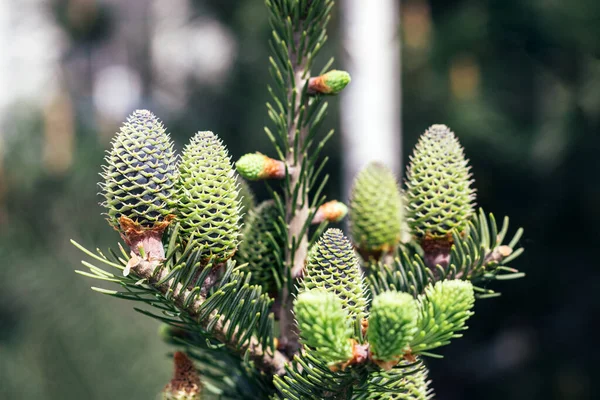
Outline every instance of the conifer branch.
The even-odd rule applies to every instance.
[[[288,360],[284,354],[276,350],[271,353],[261,345],[256,337],[252,336],[243,343],[239,343],[236,334],[230,336],[226,335],[227,324],[221,317],[212,328],[208,325],[212,325],[217,312],[213,311],[210,315],[199,322],[202,328],[211,330],[212,336],[219,341],[243,354],[248,352],[249,359],[253,361],[258,369],[264,372],[275,375],[281,375],[285,373],[285,366]],[[199,310],[207,298],[202,295],[197,295],[192,303],[188,305],[186,301],[192,294],[192,290],[185,288],[180,282],[173,289],[172,280],[168,279],[169,271],[163,267],[159,272],[155,273],[156,265],[145,260],[140,260],[137,264],[131,266],[131,272],[139,278],[144,280],[162,294],[166,296],[169,292],[173,292],[172,299],[179,309],[186,311],[192,319],[198,320],[200,316]]]

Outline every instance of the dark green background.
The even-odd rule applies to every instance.
[[[465,337],[442,351],[446,358],[429,362],[438,399],[598,399],[598,366],[600,352],[591,326],[600,322],[599,278],[600,166],[600,1],[516,0],[428,1],[431,28],[425,48],[403,46],[403,145],[407,154],[427,126],[444,121],[457,133],[472,164],[480,205],[498,216],[509,215],[514,228],[523,225],[525,254],[513,264],[527,274],[527,278],[497,286],[505,294],[499,299],[480,301]],[[71,237],[86,245],[104,247],[115,244],[119,237],[101,218],[96,184],[106,142],[90,114],[90,98],[69,86],[76,115],[76,142],[73,165],[63,175],[51,175],[38,160],[44,140],[42,110],[16,105],[4,130],[13,133],[4,150],[0,232],[0,399],[149,399],[168,381],[171,367],[166,348],[156,336],[157,323],[131,311],[131,305],[90,292],[89,286],[98,284],[73,273],[82,257],[68,241]],[[229,26],[238,42],[235,66],[223,85],[217,89],[189,80],[190,94],[184,111],[171,116],[148,96],[140,106],[151,108],[163,119],[180,148],[196,129],[211,129],[225,140],[234,159],[251,150],[270,151],[261,127],[267,122],[265,110],[269,27],[261,0],[196,0],[194,18],[210,16]],[[64,15],[69,1],[53,1],[50,16],[59,22],[70,40],[64,61],[82,52],[92,54],[124,21],[105,3],[79,26]],[[328,145],[329,197],[344,198],[340,191],[340,143],[337,135]],[[465,64],[479,71],[475,90],[462,97],[452,90],[451,70]],[[332,39],[323,53],[344,57],[337,39],[340,21],[337,8],[330,28]],[[337,126],[337,100],[333,99],[328,125]],[[414,2],[403,2],[404,17],[419,9]],[[254,185],[259,197],[266,195],[260,185]],[[145,75],[144,85],[152,84],[152,75]]]

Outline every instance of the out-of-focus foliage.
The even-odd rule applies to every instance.
[[[0,135],[0,278],[4,284],[0,296],[0,398],[47,399],[152,398],[169,378],[171,366],[156,331],[158,324],[102,297],[94,295],[72,271],[80,258],[67,239],[113,247],[119,236],[107,230],[95,192],[104,150],[117,125],[98,112],[91,90],[105,67],[124,63],[139,75],[140,97],[129,109],[149,107],[168,125],[178,149],[198,130],[214,130],[225,141],[234,159],[250,151],[268,152],[270,147],[264,134],[268,46],[268,18],[261,0],[199,0],[191,2],[180,24],[167,22],[186,1],[169,1],[170,13],[155,14],[138,12],[135,5],[149,2],[58,0],[50,3],[58,11],[45,14],[65,31],[60,61],[61,91],[40,106],[16,102],[2,111]],[[473,167],[479,203],[498,215],[508,215],[526,230],[527,251],[520,262],[528,277],[512,284],[510,296],[476,305],[479,317],[470,322],[470,334],[447,349],[446,359],[433,363],[430,376],[445,399],[589,399],[599,396],[591,377],[597,374],[598,347],[593,344],[594,334],[586,329],[600,313],[600,301],[594,296],[600,280],[596,251],[600,213],[600,133],[600,3],[596,1],[407,0],[402,3],[403,109],[404,149],[411,149],[426,127],[443,121],[458,134]],[[161,56],[146,35],[148,29],[164,25],[173,38],[155,42],[158,49],[176,50],[175,26],[196,27],[185,36],[208,54],[221,54],[208,60],[193,58],[194,72],[182,77],[183,89],[176,89],[147,59]],[[331,183],[339,182],[339,136],[335,136],[326,149]],[[169,79],[186,70],[173,53]],[[328,184],[328,198],[346,198],[335,184]],[[221,45],[220,53],[206,45],[206,37]],[[266,197],[261,185],[254,186],[259,201]],[[335,17],[329,32],[334,33],[341,20]],[[233,53],[227,68],[216,66]],[[125,31],[129,47],[118,47]],[[139,15],[154,15],[147,25]],[[327,46],[339,46],[334,34]],[[335,111],[325,124],[336,122]],[[223,52],[228,42],[232,52]]]

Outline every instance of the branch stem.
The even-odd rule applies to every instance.
[[[283,354],[276,350],[272,353],[262,347],[257,338],[253,336],[248,339],[244,344],[238,345],[235,333],[229,339],[226,334],[227,326],[220,319],[211,330],[213,337],[230,348],[242,354],[248,351],[250,359],[254,362],[257,368],[266,373],[274,375],[281,375],[285,374],[285,366],[289,359]],[[131,266],[131,272],[141,279],[144,279],[159,292],[165,296],[170,291],[173,283],[172,279],[159,285],[158,283],[168,275],[168,271],[164,268],[155,274],[156,264],[150,261],[142,260],[136,265]],[[186,306],[184,301],[191,293],[190,289],[184,288],[182,284],[178,284],[172,297],[178,308],[184,311],[193,319],[198,320],[200,307],[207,300],[203,295],[199,295],[193,303]],[[215,317],[216,312],[199,322],[203,329],[208,329],[209,324]]]
[[[279,317],[281,333],[279,343],[280,348],[289,355],[295,354],[299,350],[298,333],[295,328],[293,313],[293,298],[292,293],[295,281],[302,275],[308,251],[308,231],[303,229],[310,215],[307,187],[302,182],[302,167],[305,154],[300,153],[307,135],[307,128],[300,123],[300,109],[303,105],[305,80],[307,64],[306,60],[298,55],[299,39],[303,27],[299,26],[294,34],[295,46],[288,46],[289,56],[294,69],[294,81],[292,86],[288,88],[288,103],[290,107],[288,115],[288,143],[290,144],[286,150],[286,162],[290,182],[289,189],[285,193],[285,202],[286,210],[285,221],[288,227],[288,241],[285,254],[285,272],[284,276],[286,280],[281,293],[281,307]]]

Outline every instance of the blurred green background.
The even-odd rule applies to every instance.
[[[114,246],[119,237],[101,218],[96,185],[104,151],[122,119],[135,108],[150,108],[163,120],[180,148],[196,130],[213,130],[225,140],[234,159],[249,151],[271,152],[261,127],[267,123],[265,112],[269,26],[262,0],[131,1],[105,0],[3,0],[0,4],[0,302],[0,399],[150,399],[168,382],[172,363],[165,357],[169,349],[156,337],[157,323],[131,310],[133,306],[89,291],[90,281],[74,274],[82,256],[68,241],[72,238],[89,247]],[[499,216],[509,215],[514,228],[524,226],[526,253],[514,263],[528,278],[501,285],[502,298],[479,302],[465,337],[444,350],[446,358],[429,362],[438,399],[600,399],[598,384],[600,353],[592,325],[600,326],[600,266],[598,261],[600,210],[600,4],[598,0],[403,0],[398,18],[402,40],[404,160],[426,126],[444,121],[457,133],[473,165],[479,205]],[[340,139],[337,134],[327,148],[330,198],[342,198]],[[326,54],[344,55],[338,40],[341,19],[335,10]],[[336,128],[338,100],[333,99],[328,124]],[[254,185],[259,197],[265,197],[264,188]]]

